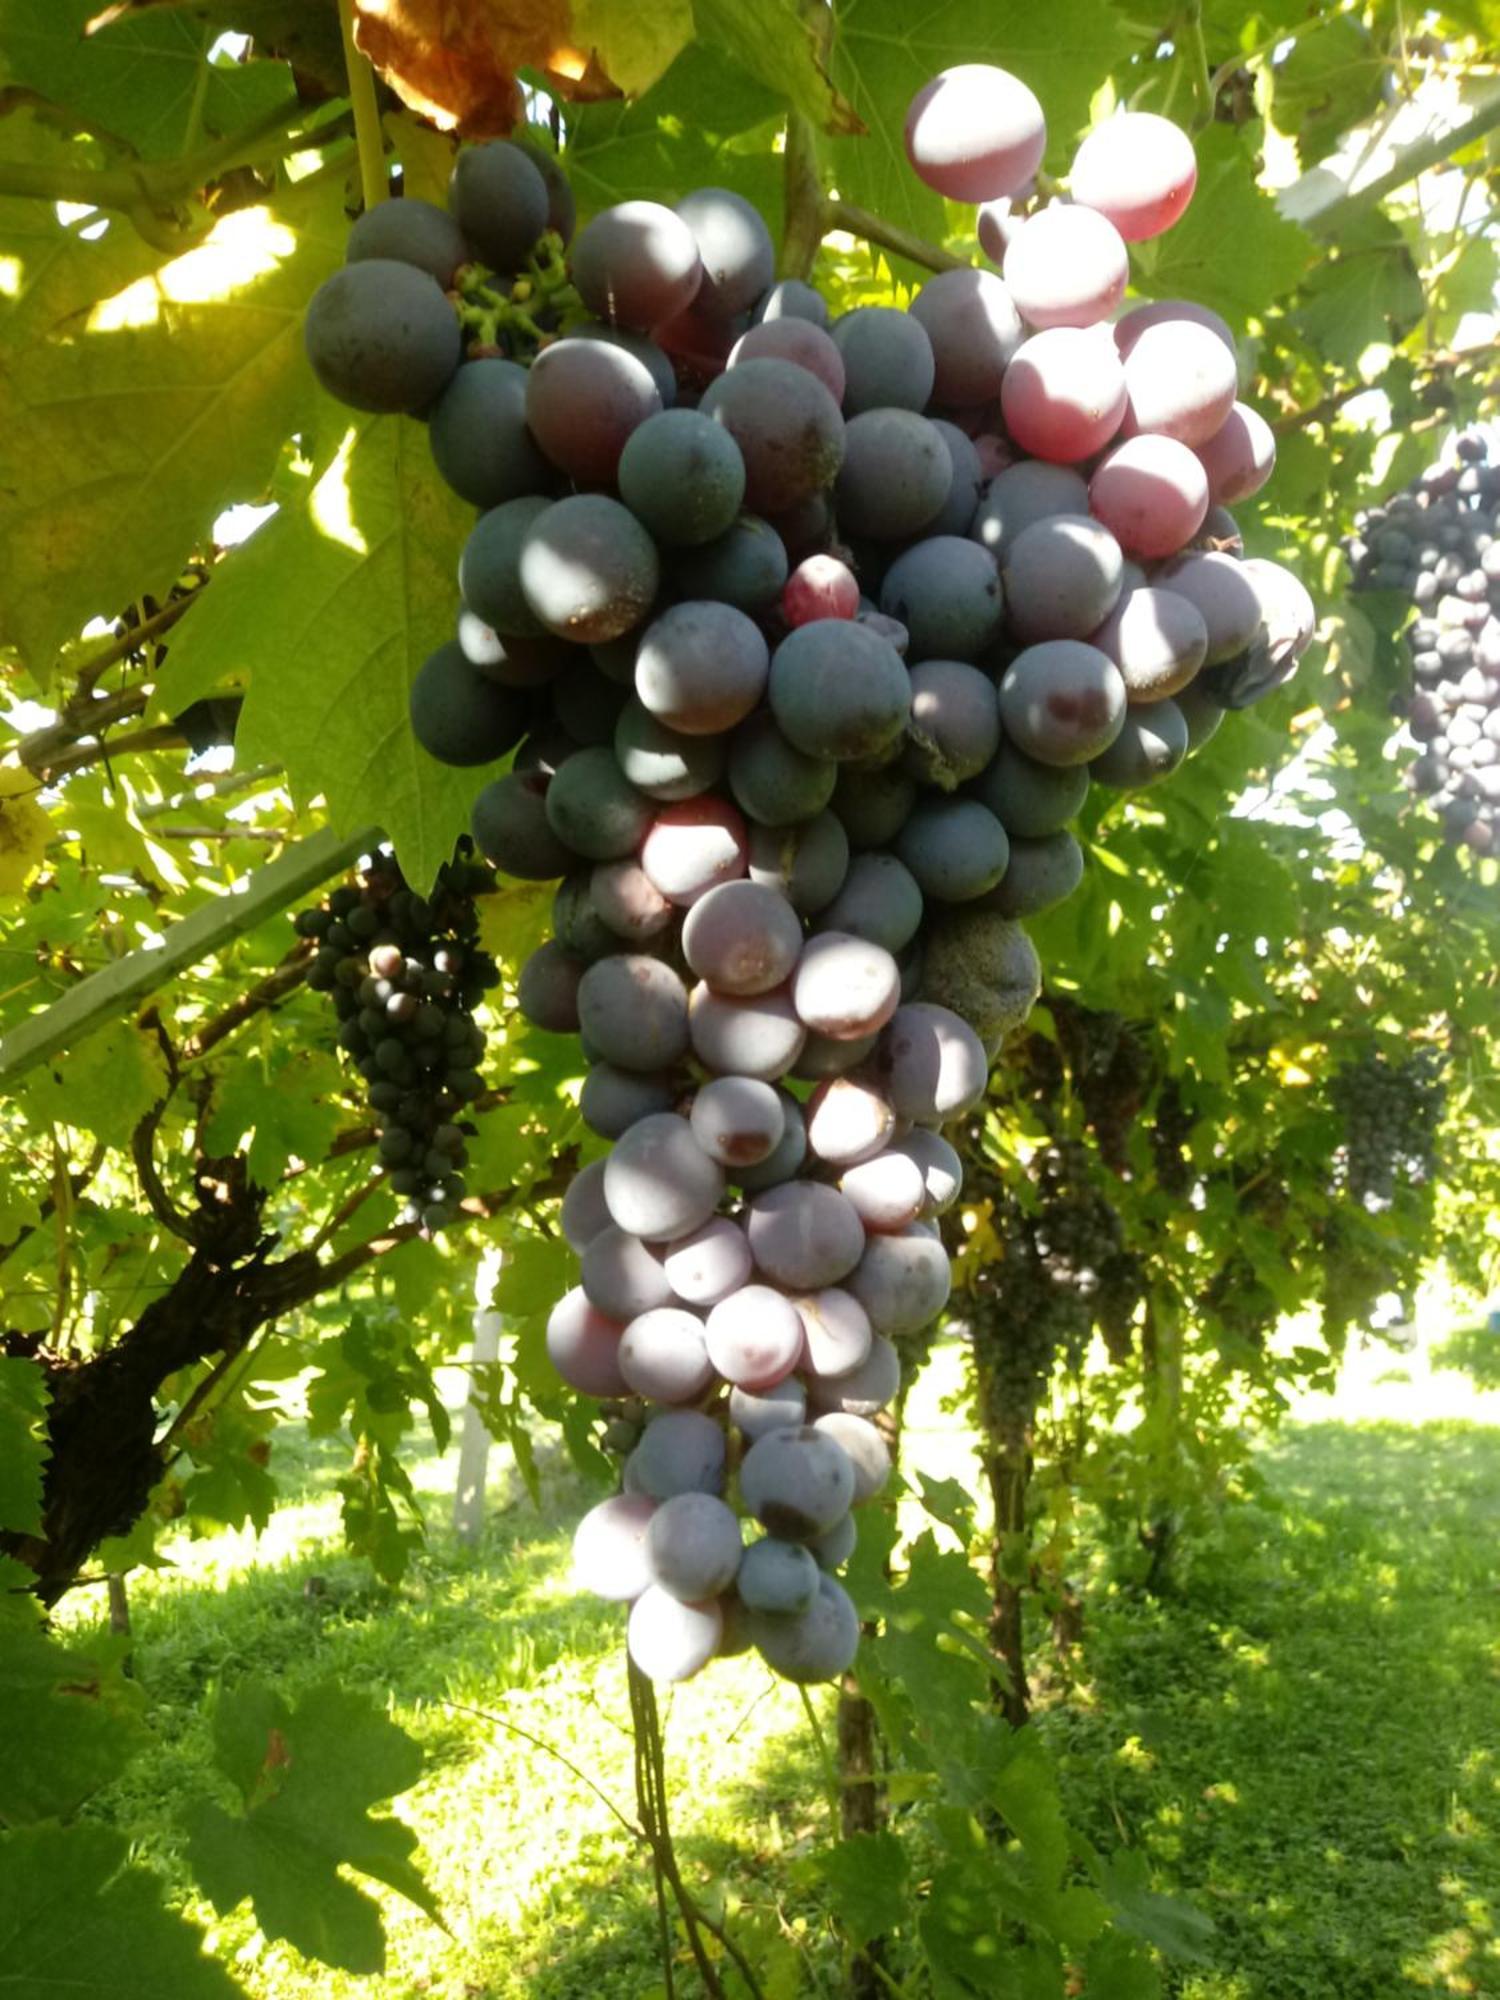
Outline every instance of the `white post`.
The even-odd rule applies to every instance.
[[[478,1542],[483,1524],[491,1435],[473,1401],[472,1385],[464,1410],[454,1505],[454,1527],[460,1541],[472,1546]],[[472,1370],[497,1361],[503,1324],[503,1315],[491,1309],[481,1309],[473,1317],[473,1340],[469,1356]]]

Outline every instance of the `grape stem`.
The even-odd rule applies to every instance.
[[[389,183],[385,162],[384,145],[373,67],[356,45],[352,0],[337,0],[351,104],[353,112],[363,200],[366,212],[388,197]]]
[[[840,231],[863,239],[895,255],[935,272],[968,268],[966,261],[855,204],[833,197],[824,204],[821,233]]]
[[[1201,0],[1189,0],[1181,18],[1186,40],[1186,52],[1192,65],[1192,83],[1197,109],[1193,129],[1201,130],[1213,121],[1216,101],[1209,65],[1203,25]]]

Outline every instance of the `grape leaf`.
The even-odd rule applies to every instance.
[[[821,57],[816,29],[795,0],[693,0],[693,11],[699,35],[705,42],[723,47],[750,73],[820,128],[838,135],[860,135],[865,129],[857,113],[830,80]]]
[[[1293,322],[1324,358],[1355,369],[1368,346],[1397,344],[1421,318],[1426,303],[1421,281],[1399,230],[1379,212],[1360,219],[1340,235],[1336,256],[1325,259],[1307,278]]]
[[[1110,2000],[1161,2000],[1163,1990],[1159,1971],[1140,1943],[1116,1931],[1110,1931],[1095,1940],[1090,1947],[1085,1961],[1089,1990],[1108,1995]]]
[[[1114,1907],[1117,1921],[1125,1930],[1172,1958],[1195,1963],[1203,1958],[1203,1948],[1215,1930],[1213,1920],[1179,1899],[1159,1894],[1150,1889],[1150,1866],[1145,1856],[1135,1849],[1121,1848],[1108,1858],[1098,1857],[1093,1868],[1098,1888]]]
[[[345,1120],[336,1098],[341,1079],[336,1062],[324,1052],[310,1049],[287,1050],[283,1045],[270,1054],[267,1049],[240,1049],[235,1062],[215,1077],[212,1112],[204,1131],[204,1145],[212,1155],[232,1153],[247,1132],[252,1135],[246,1160],[250,1179],[265,1190],[275,1188],[293,1155],[304,1162],[322,1161],[333,1136]]]
[[[300,75],[317,80],[333,96],[343,95],[347,89],[347,75],[336,0],[128,0],[130,17],[159,13],[185,14],[194,20],[251,37],[258,51],[289,60]]]
[[[572,35],[582,50],[594,53],[605,72],[628,95],[638,95],[658,79],[691,38],[694,30],[692,0],[661,0],[649,7],[640,7],[635,0],[570,0]]]
[[[39,1629],[8,1620],[0,1621],[0,1711],[5,1715],[6,1749],[0,1764],[0,1823],[14,1825],[67,1816],[122,1770],[144,1740],[142,1690],[121,1674],[117,1658],[63,1647]],[[0,1970],[6,1962],[0,1948]]]
[[[0,1356],[0,1529],[31,1535],[42,1530],[42,1501],[44,1466],[49,1453],[45,1438],[45,1416],[48,1399],[46,1371],[34,1361],[18,1356]]]
[[[1181,220],[1161,238],[1133,246],[1136,288],[1151,297],[1185,297],[1214,307],[1233,320],[1262,316],[1267,306],[1291,290],[1317,256],[1317,246],[1300,225],[1284,219],[1272,198],[1256,184],[1248,147],[1233,128],[1216,124],[1197,136],[1198,178],[1194,196]]]
[[[90,34],[89,25],[101,11],[96,0],[0,0],[0,39],[6,81],[70,110],[93,131],[106,132],[127,143],[145,160],[176,158],[188,142],[195,103],[204,140],[229,135],[282,102],[293,104],[295,92],[290,68],[278,63],[223,61],[206,64],[204,28],[185,14],[156,10],[122,16]]]
[[[410,1857],[416,1837],[397,1819],[372,1817],[371,1807],[416,1784],[423,1760],[418,1745],[362,1694],[326,1683],[308,1690],[294,1709],[268,1685],[250,1681],[219,1700],[214,1714],[215,1761],[241,1797],[239,1815],[203,1801],[187,1815],[190,1863],[204,1891],[223,1915],[249,1896],[258,1923],[269,1939],[284,1938],[307,1955],[354,1973],[379,1973],[385,1966],[384,1934],[378,1906],[339,1872],[346,1867],[386,1884],[434,1918],[437,1906]]]
[[[33,1120],[54,1122],[94,1134],[108,1145],[124,1148],[141,1117],[165,1094],[167,1078],[166,1058],[156,1037],[127,1019],[99,1030],[70,1050],[57,1053],[28,1082],[29,1114]]]
[[[569,114],[566,167],[582,208],[587,213],[626,198],[656,199],[671,206],[688,187],[724,185],[751,200],[778,232],[780,164],[771,153],[772,129],[782,112],[777,97],[719,52],[695,43],[683,52],[657,84],[634,104],[610,102],[578,107]]]
[[[0,200],[0,248],[21,267],[0,380],[0,642],[14,644],[33,673],[45,679],[59,646],[95,614],[111,616],[147,588],[163,594],[224,505],[261,496],[288,432],[307,423],[315,407],[313,380],[302,349],[301,318],[309,293],[340,260],[346,228],[340,186],[328,181],[267,206],[244,207],[219,217],[203,242],[166,261],[117,222],[96,242],[83,242],[39,203]],[[56,157],[50,138],[28,117],[0,120],[0,153],[35,163]]]
[[[1051,164],[1062,171],[1089,116],[1092,95],[1132,49],[1135,39],[1124,15],[1103,0],[1035,0],[998,10],[984,0],[941,0],[916,11],[902,0],[838,0],[831,75],[868,131],[867,139],[829,141],[827,156],[839,194],[928,239],[942,241],[948,232],[943,201],[913,173],[903,147],[904,120],[911,97],[939,71],[961,63],[993,63],[1017,75],[1038,95],[1047,118]]]
[[[1367,26],[1354,13],[1342,12],[1319,20],[1317,32],[1299,36],[1282,59],[1266,68],[1270,89],[1270,117],[1276,128],[1293,139],[1301,166],[1312,167],[1333,150],[1340,133],[1371,115],[1380,103],[1389,65],[1386,55]]]
[[[415,741],[408,720],[409,687],[427,654],[450,636],[457,605],[455,561],[474,516],[435,474],[423,427],[402,418],[354,418],[325,400],[324,410],[341,441],[310,475],[283,485],[280,509],[257,533],[220,563],[212,586],[173,642],[165,700],[232,669],[249,680],[236,745],[248,760],[281,763],[301,801],[324,794],[333,826],[352,835],[372,823],[383,826],[410,881],[430,883],[467,826],[472,799],[493,772],[451,769],[430,758]]]
[[[40,1826],[0,1836],[0,1979],[9,2000],[46,2000],[64,1989],[72,2000],[216,2000],[236,2000],[241,1991],[219,1963],[203,1955],[199,1931],[162,1907],[159,1880],[145,1868],[126,1868],[127,1841],[104,1825],[82,1824],[74,1827]]]
[[[909,1877],[909,1863],[902,1841],[892,1832],[858,1834],[838,1841],[817,1855],[812,1866],[842,1929],[857,1947],[888,1931],[901,1915]]]

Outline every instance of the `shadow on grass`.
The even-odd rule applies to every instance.
[[[136,1671],[149,1699],[154,1743],[94,1808],[129,1831],[191,1905],[193,1893],[178,1822],[186,1804],[215,1792],[209,1719],[211,1691],[255,1677],[271,1681],[290,1699],[322,1679],[367,1691],[423,1743],[425,1774],[399,1808],[421,1838],[423,1862],[452,1936],[385,1897],[391,1968],[385,1978],[354,1980],[258,1942],[248,1904],[215,1927],[215,1947],[263,2000],[410,2000],[635,2000],[659,1987],[657,1920],[649,1860],[581,1778],[536,1743],[552,1745],[632,1817],[632,1770],[619,1609],[571,1590],[567,1552],[574,1522],[595,1498],[560,1460],[546,1463],[541,1508],[497,1481],[480,1546],[462,1548],[439,1519],[399,1590],[386,1589],[337,1545],[336,1505],[317,1518],[334,1539],[280,1560],[249,1560],[235,1575],[139,1577],[131,1586]],[[792,1691],[766,1697],[764,1667],[736,1660],[680,1691],[669,1707],[668,1742],[680,1854],[691,1886],[705,1900],[728,1883],[747,1900],[796,1905],[781,1865],[783,1845],[821,1805],[812,1747]],[[315,1496],[320,1464],[343,1456],[300,1444],[287,1488]]]
[[[1210,1548],[1198,1550],[1186,1589],[1167,1606],[1121,1597],[1098,1607],[1087,1643],[1089,1702],[1049,1718],[1074,1812],[1101,1840],[1129,1825],[1172,1888],[1193,1898],[1218,1924],[1208,1966],[1176,1977],[1172,1990],[1190,2000],[1380,2000],[1424,1992],[1500,1995],[1500,1946],[1493,1916],[1500,1892],[1500,1612],[1495,1556],[1500,1529],[1500,1432],[1461,1425],[1320,1427],[1294,1429],[1265,1453],[1266,1499],[1230,1514]]]

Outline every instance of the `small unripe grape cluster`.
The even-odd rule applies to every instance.
[[[1393,498],[1356,516],[1356,533],[1344,543],[1356,591],[1386,591],[1411,599],[1416,614],[1405,636],[1411,659],[1412,686],[1398,701],[1415,751],[1406,771],[1406,785],[1438,814],[1446,837],[1482,855],[1500,853],[1500,466],[1490,465],[1484,434],[1469,430],[1454,438],[1451,456],[1438,459]]]
[[[402,1201],[397,1221],[432,1232],[452,1224],[466,1190],[467,1140],[473,1131],[464,1112],[484,1091],[480,1070],[486,1038],[473,1013],[499,975],[495,960],[480,946],[475,898],[494,889],[493,875],[486,866],[460,857],[444,866],[429,897],[412,892],[390,855],[373,856],[357,886],[340,886],[323,905],[301,911],[294,921],[299,935],[317,942],[307,975],[308,986],[330,995],[339,1023],[338,1044],[361,1072],[377,1127],[376,1164]]]

